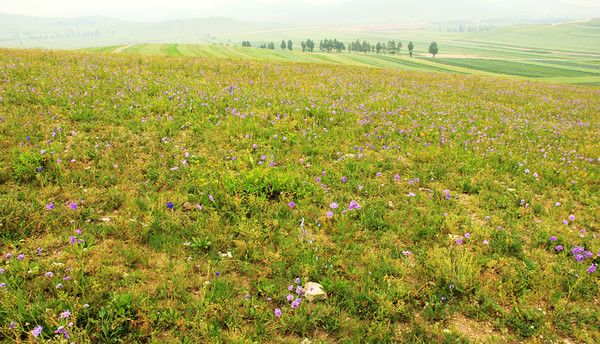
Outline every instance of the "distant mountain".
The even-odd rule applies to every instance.
[[[237,0],[205,10],[201,13],[212,15],[220,15],[238,19],[275,21],[285,23],[318,25],[335,24],[362,24],[385,23],[404,21],[420,21],[489,20],[502,18],[513,21],[530,20],[540,20],[587,18],[600,16],[600,3],[592,5],[576,0],[540,0],[422,0],[417,1],[411,0],[349,0],[336,3],[310,4],[304,3],[300,5],[274,1],[262,2],[243,0]],[[190,10],[178,15],[187,15],[194,14],[194,10]],[[171,11],[170,16],[176,16],[178,13]]]
[[[172,20],[152,23],[148,22],[143,23],[98,16],[90,17],[62,18],[53,18],[37,17],[9,14],[0,14],[0,46],[9,47],[32,47],[71,48],[101,46],[135,43],[164,42],[185,42],[204,43],[217,41],[216,36],[220,36],[242,32],[256,32],[280,29],[282,25],[274,24],[249,22],[220,17]]]

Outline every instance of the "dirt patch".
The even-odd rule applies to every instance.
[[[492,336],[494,333],[493,327],[489,324],[470,319],[467,318],[457,313],[450,321],[450,325],[453,329],[466,337],[471,341],[475,343],[487,343],[492,341]]]

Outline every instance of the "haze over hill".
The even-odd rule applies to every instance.
[[[83,1],[61,0],[49,2],[42,0],[25,0],[17,2],[6,2],[0,5],[0,12],[39,16],[62,17],[93,16],[105,16],[138,21],[159,21],[173,19],[188,19],[213,16],[226,17],[247,21],[262,21],[301,24],[336,24],[393,22],[410,20],[427,21],[478,19],[543,20],[572,19],[600,17],[600,2],[593,0],[454,0],[424,0],[420,1],[400,0],[393,1],[385,0],[364,1],[360,0],[210,0],[195,1],[189,0],[176,0],[167,2],[156,0],[143,1],[139,0],[123,1],[110,0],[104,1]]]
[[[395,22],[362,24],[358,22],[350,24],[306,24],[259,21],[246,21],[223,17],[206,17],[191,19],[174,19],[155,22],[141,22],[102,16],[66,17],[40,17],[0,13],[0,47],[10,47],[29,48],[33,47],[69,49],[143,43],[201,43],[238,44],[243,40],[250,40],[256,43],[291,39],[296,40],[311,38],[318,40],[329,37],[336,37],[347,41],[351,40],[408,39],[412,40],[479,39],[481,35],[490,36],[496,41],[499,33],[503,36],[508,23],[477,21],[450,21],[446,22],[399,20]],[[499,43],[515,45],[526,47],[549,48],[548,42],[557,47],[548,36],[554,36],[561,46],[570,46],[569,50],[598,52],[600,46],[597,42],[598,19],[569,22],[565,25],[547,24],[527,24],[510,32],[510,36],[500,37]],[[464,35],[449,35],[447,31],[455,31],[459,32],[466,31]],[[535,39],[541,34],[545,35],[544,40]],[[468,31],[483,31],[479,34]]]

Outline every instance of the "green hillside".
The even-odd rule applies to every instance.
[[[502,53],[495,57],[495,51],[482,51],[477,47],[458,49],[453,46],[442,46],[442,53],[435,59],[428,57],[422,50],[418,51],[415,58],[409,58],[406,53],[398,55],[367,53],[350,53],[346,52],[336,53],[290,51],[278,49],[274,50],[213,44],[136,44],[121,46],[85,49],[85,51],[108,53],[121,53],[147,55],[214,57],[233,59],[248,59],[301,62],[341,64],[387,68],[395,68],[403,70],[427,71],[447,73],[472,74],[500,77],[528,78],[548,82],[562,82],[600,85],[600,59],[575,57],[562,53],[529,52],[527,56],[522,56],[520,50],[512,48],[496,48]]]

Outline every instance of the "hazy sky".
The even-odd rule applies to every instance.
[[[600,0],[416,0],[275,0],[105,0],[0,0],[0,12],[41,16],[59,16],[103,15],[129,19],[148,20],[170,19],[179,17],[200,16],[204,14],[212,16],[218,15],[250,20],[262,20],[276,18],[275,14],[268,13],[270,9],[279,13],[295,13],[304,9],[309,13],[324,7],[334,8],[345,5],[344,11],[355,6],[358,13],[372,4],[379,11],[385,11],[389,7],[390,11],[410,15],[416,20],[443,17],[444,12],[448,13],[448,9],[456,11],[455,17],[461,14],[466,18],[520,16],[525,16],[541,18],[548,17],[579,17],[583,18],[600,17]],[[420,18],[435,13],[437,8],[440,15],[429,18]],[[387,13],[388,17],[393,18],[391,14]]]

